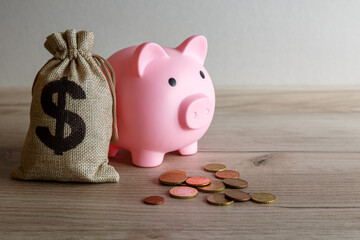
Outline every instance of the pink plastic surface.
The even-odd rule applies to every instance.
[[[154,167],[161,164],[165,153],[178,150],[181,155],[189,155],[197,153],[197,142],[205,133],[211,124],[215,107],[215,95],[213,85],[210,77],[203,65],[206,57],[207,49],[207,39],[203,36],[191,36],[176,48],[162,47],[154,43],[145,43],[120,50],[107,59],[115,70],[116,82],[117,112],[119,139],[117,143],[110,145],[109,156],[115,156],[119,149],[124,149],[131,152],[133,165],[143,167]]]

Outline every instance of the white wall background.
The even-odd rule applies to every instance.
[[[360,84],[360,1],[342,0],[300,0],[296,1],[276,0],[269,1],[251,0],[172,1],[168,0],[130,0],[124,1],[106,0],[63,0],[59,1],[41,0],[0,0],[0,87],[11,86],[31,86],[36,73],[51,56],[43,46],[46,36],[54,32],[63,31],[70,28],[90,30],[95,33],[95,52],[105,57],[122,48],[148,41],[152,41],[167,46],[174,47],[187,37],[196,34],[203,34],[208,38],[209,50],[205,65],[213,80],[215,85],[321,85]]]

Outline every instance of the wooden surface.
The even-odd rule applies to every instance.
[[[199,153],[193,156],[180,156],[176,153],[167,154],[162,166],[146,169],[132,166],[130,153],[121,152],[110,162],[118,171],[121,177],[119,184],[85,184],[25,181],[17,181],[9,178],[9,173],[18,163],[22,146],[29,123],[29,109],[31,97],[29,89],[0,89],[0,239],[191,239],[360,239],[360,87],[333,87],[299,88],[295,87],[241,88],[216,88],[217,105],[213,124],[199,144]],[[277,195],[277,202],[272,205],[260,205],[253,202],[238,203],[228,207],[218,207],[207,204],[204,199],[208,195],[201,192],[197,198],[188,200],[173,199],[168,194],[169,187],[158,184],[157,177],[167,170],[178,169],[186,171],[189,176],[207,176],[213,178],[212,174],[204,171],[202,166],[214,162],[223,163],[230,169],[238,170],[243,178],[249,182],[249,187],[245,190],[251,194],[258,192],[269,192]],[[150,195],[163,195],[166,202],[159,206],[144,205],[141,200]]]

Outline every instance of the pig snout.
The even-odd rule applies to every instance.
[[[180,123],[184,128],[191,129],[198,129],[203,127],[207,125],[211,122],[213,116],[214,110],[214,104],[212,100],[208,97],[203,94],[191,95],[182,101],[179,111],[179,117]]]

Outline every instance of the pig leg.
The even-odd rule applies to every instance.
[[[132,159],[133,164],[140,167],[154,167],[158,166],[163,162],[164,154],[164,153],[155,152],[151,151],[143,150],[133,150],[135,151],[131,151]]]
[[[197,153],[197,147],[198,149],[197,144],[198,146],[197,142],[197,141],[183,148],[179,149],[179,153],[182,155],[192,155]]]
[[[109,147],[108,157],[115,157],[119,149],[115,147],[115,146],[111,144]]]

